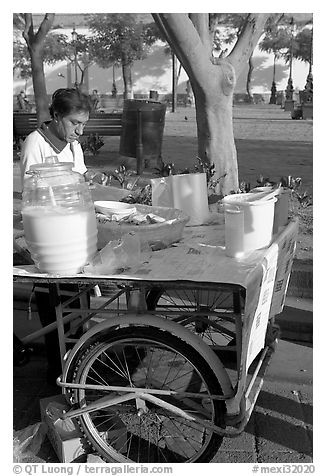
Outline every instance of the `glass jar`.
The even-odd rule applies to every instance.
[[[35,263],[39,270],[54,274],[74,274],[80,272],[85,264],[94,256],[97,250],[97,227],[94,206],[88,186],[81,174],[72,171],[73,163],[59,162],[57,157],[50,157],[45,159],[44,163],[32,165],[27,173],[32,176],[25,179],[22,200],[22,213],[25,238],[27,246]]]

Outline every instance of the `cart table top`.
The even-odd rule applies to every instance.
[[[293,255],[298,224],[296,220],[291,220],[287,226],[281,228],[278,234],[274,235],[273,240],[269,247],[247,253],[241,258],[231,258],[226,255],[224,243],[224,224],[218,224],[190,227],[185,228],[182,240],[165,249],[142,254],[140,263],[126,270],[119,269],[104,274],[84,273],[64,275],[58,275],[41,272],[33,265],[15,266],[13,272],[15,281],[26,280],[51,282],[58,281],[100,281],[107,280],[130,281],[191,281],[199,283],[223,283],[239,285],[247,288],[257,272],[261,273],[267,262],[273,261],[273,256],[279,257],[290,251]]]
[[[275,235],[269,247],[248,253],[241,258],[231,258],[226,256],[224,241],[224,224],[217,224],[185,228],[182,240],[168,248],[143,254],[140,262],[135,267],[124,270],[117,270],[109,274],[92,274],[82,273],[71,275],[61,276],[40,272],[35,266],[29,265],[13,267],[14,281],[46,282],[50,283],[71,282],[90,284],[106,281],[113,281],[117,283],[150,284],[169,282],[185,283],[195,286],[215,285],[240,286],[246,290],[246,302],[243,320],[244,324],[244,334],[250,333],[249,341],[256,344],[247,355],[247,366],[263,345],[268,318],[282,312],[295,250],[298,227],[298,219],[293,219]]]

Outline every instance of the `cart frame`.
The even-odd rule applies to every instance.
[[[260,316],[252,315],[248,325],[242,302],[248,299],[247,290],[240,284],[224,282],[217,283],[191,280],[178,280],[173,281],[136,279],[93,277],[78,275],[74,277],[63,277],[24,275],[14,274],[14,281],[19,282],[48,283],[51,300],[55,304],[56,322],[37,332],[22,339],[25,344],[57,327],[63,374],[56,380],[69,400],[75,390],[97,390],[97,385],[75,383],[72,378],[77,358],[83,349],[97,336],[127,327],[144,326],[166,332],[185,342],[201,355],[220,383],[222,394],[210,395],[210,399],[224,401],[226,408],[223,427],[203,418],[199,418],[202,426],[222,436],[233,437],[238,436],[244,429],[249,419],[263,383],[264,375],[276,346],[278,333],[274,318],[283,308],[288,283],[295,249],[295,240],[298,224],[295,219],[274,238],[273,244],[277,246],[276,264],[265,272],[257,296],[256,309],[266,301],[266,291],[264,282],[273,287],[264,329],[264,343],[258,351],[248,359],[249,349],[253,342],[252,336]],[[62,415],[63,419],[78,417],[103,408],[113,407],[123,401],[135,400],[140,409],[149,402],[161,406],[164,410],[190,421],[196,421],[197,417],[190,412],[169,403],[163,397],[174,393],[170,390],[130,386],[100,385],[101,391],[108,392],[108,397],[69,411]],[[146,298],[152,289],[161,289],[163,297],[167,288],[186,293],[195,289],[199,293],[229,293],[232,298],[232,309],[228,311],[198,306],[190,312],[188,308],[183,311],[179,306],[174,309],[171,305],[166,312],[163,308],[148,310]],[[236,378],[232,378],[215,351],[187,326],[195,320],[200,323],[210,323],[216,332],[221,331],[235,338],[235,344],[232,348],[236,355]],[[116,292],[104,299],[100,306],[87,308],[87,294],[92,290],[108,283],[116,285]],[[60,286],[64,283],[78,284],[79,291],[62,304],[60,298]],[[63,327],[69,322],[72,329],[82,326],[84,333],[80,339],[72,339]],[[71,310],[68,305],[77,298],[80,300],[81,308]],[[93,326],[92,319],[99,314],[103,321]],[[184,391],[179,397],[193,397],[193,393]],[[110,392],[119,392],[119,397],[110,397]],[[73,343],[74,347],[68,351],[68,346]],[[124,301],[124,306],[120,306],[121,297]],[[223,349],[230,350],[226,344]],[[291,239],[287,240],[290,232]]]

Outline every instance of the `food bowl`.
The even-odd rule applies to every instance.
[[[137,211],[134,205],[117,201],[94,201],[95,211],[102,213],[110,218],[114,215],[119,218],[126,217]]]
[[[147,244],[154,249],[160,249],[168,246],[175,242],[179,241],[182,237],[183,231],[186,224],[189,220],[189,216],[182,211],[177,209],[164,207],[134,204],[137,212],[145,214],[152,213],[165,219],[165,222],[150,224],[142,224],[138,225],[130,223],[113,221],[108,218],[101,216],[97,216],[98,238],[98,248],[101,249],[110,241],[120,239],[124,235],[130,232],[137,233],[140,239],[141,244]]]

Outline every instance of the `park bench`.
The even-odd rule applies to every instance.
[[[185,93],[178,93],[177,96],[177,106],[188,107],[186,106],[191,106],[191,102],[189,102],[189,99],[187,94]],[[172,105],[172,94],[166,94],[164,97],[163,102],[170,106]]]
[[[103,144],[101,137],[106,136],[122,136],[122,112],[103,113],[99,112],[97,113],[91,113],[88,121],[84,129],[83,135],[81,139],[81,144],[84,151],[90,151],[94,156]],[[38,126],[36,113],[26,113],[13,111],[14,145],[18,151],[21,147],[21,142],[27,135],[36,130]],[[141,172],[144,166],[143,159],[142,128],[135,125],[137,129],[136,134],[137,169],[137,172]]]
[[[92,113],[84,129],[84,136],[89,136],[93,134],[97,134],[100,136],[120,136],[122,128],[122,113]],[[13,112],[13,119],[14,141],[19,148],[20,141],[37,128],[37,118],[36,113]]]

